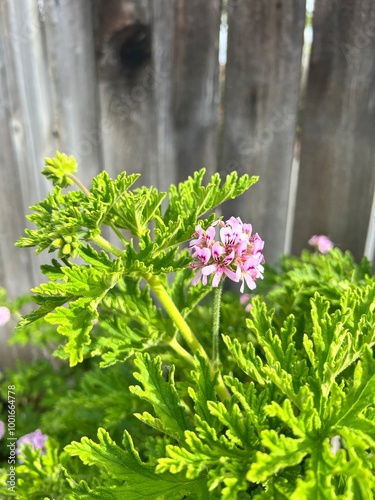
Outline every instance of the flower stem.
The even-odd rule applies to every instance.
[[[93,236],[93,241],[99,246],[105,250],[109,251],[110,252],[118,257],[122,257],[123,256],[123,252],[119,249],[106,240],[106,239],[99,235],[98,235],[94,237]]]
[[[85,195],[88,196],[90,195],[90,192],[77,177],[73,174],[70,174],[68,175],[70,178]]]
[[[214,293],[213,312],[213,319],[212,342],[212,360],[214,368],[219,369],[220,367],[219,339],[220,319],[220,310],[222,293],[224,278],[220,282]]]
[[[171,348],[190,364],[194,365],[194,359],[192,355],[185,349],[180,345],[175,336],[173,339],[168,343]]]
[[[194,353],[198,351],[209,364],[213,372],[215,367],[214,367],[209,359],[205,350],[196,337],[175,305],[158,277],[149,273],[143,273],[142,275],[149,284],[158,298],[173,321],[180,331],[185,340]],[[229,399],[229,394],[222,378],[221,374],[219,372],[217,391],[222,399]],[[175,344],[170,347],[175,348]]]
[[[143,276],[149,284],[178,328],[193,352],[199,351],[205,359],[208,359],[206,352],[193,333],[180,312],[175,305],[158,277],[149,273],[143,273]]]

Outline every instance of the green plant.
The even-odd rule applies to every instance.
[[[266,268],[248,313],[235,292],[225,291],[219,303],[223,275],[253,287],[253,280],[261,276],[261,240],[255,235],[250,240],[251,228],[233,219],[220,224],[213,213],[199,220],[219,204],[244,192],[257,179],[231,174],[223,184],[217,174],[203,187],[203,170],[171,190],[168,197],[154,188],[130,188],[138,176],[122,174],[114,181],[104,172],[95,178],[89,191],[75,178],[75,160],[60,154],[46,162],[45,173],[55,184],[54,192],[34,208],[29,218],[38,226],[17,244],[57,253],[57,258],[41,268],[49,281],[32,290],[39,309],[24,316],[15,335],[19,341],[32,338],[26,333],[35,320],[58,326],[37,337],[41,345],[55,345],[58,333],[67,339],[54,353],[62,359],[59,372],[47,363],[42,368],[37,364],[7,372],[5,382],[23,386],[18,372],[25,369],[24,392],[29,394],[39,415],[31,424],[49,435],[46,456],[30,447],[19,470],[21,489],[17,498],[138,499],[328,499],[373,498],[375,490],[374,460],[375,430],[375,365],[372,351],[375,340],[375,283],[367,260],[357,265],[349,254],[333,249],[324,255],[304,251],[301,257],[284,257],[277,269]],[[211,273],[219,291],[212,307],[209,281]],[[101,235],[105,225],[115,233],[110,241]],[[61,188],[74,183],[81,189],[63,194]],[[3,472],[0,493],[9,498]],[[221,243],[214,242],[215,227],[221,228]],[[195,235],[192,252],[183,247]],[[58,387],[61,376],[62,390],[54,393],[50,387]],[[214,342],[212,346],[212,316],[214,320]],[[341,443],[334,449],[332,439]]]

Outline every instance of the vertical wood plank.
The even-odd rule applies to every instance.
[[[28,211],[28,207],[44,196],[47,190],[47,184],[39,174],[42,164],[39,156],[44,144],[44,135],[48,125],[45,112],[47,107],[44,97],[46,88],[42,61],[40,57],[42,44],[39,28],[39,13],[36,3],[29,0],[23,0],[18,11],[14,3],[2,0],[0,4],[1,12],[0,50],[1,72],[0,82],[1,106],[1,169],[4,181],[1,188],[0,251],[3,264],[1,275],[1,285],[6,288],[10,296],[14,297],[20,293],[25,292],[40,279],[39,262],[34,256],[34,250],[14,249],[14,242],[21,236],[26,225],[25,215]]]
[[[173,101],[172,106],[176,144],[176,162],[178,166],[178,180],[184,180],[188,175],[205,166],[208,174],[213,174],[217,169],[218,114],[219,96],[219,82],[218,75],[219,71],[218,52],[221,6],[220,0],[212,0],[204,2],[197,0],[178,0],[175,4],[175,36],[173,62]]]
[[[50,108],[46,114],[51,116],[53,127],[50,131],[52,136],[49,145],[50,154],[55,155],[55,145],[61,151],[75,156],[79,164],[79,176],[89,187],[92,179],[102,169],[101,136],[99,125],[98,106],[98,93],[96,72],[95,49],[93,27],[92,6],[90,0],[82,0],[78,2],[74,0],[44,0],[41,13],[42,21],[42,31],[44,43],[44,59],[49,75]]]
[[[216,162],[217,98],[217,56],[220,13],[219,0],[211,0],[203,5],[196,0],[192,1],[151,0],[138,2],[134,0],[97,0],[95,4],[96,34],[102,122],[104,163],[106,169],[117,173],[123,170],[142,173],[142,183],[155,185],[162,189],[167,189],[171,183],[184,179],[195,170],[205,165],[212,173]]]
[[[68,153],[77,153],[82,132],[96,129],[95,75],[93,33],[90,14],[92,9],[89,0],[78,3],[69,0],[38,2],[31,0],[20,0],[16,3],[8,0],[1,0],[1,30],[0,37],[1,65],[0,85],[1,105],[1,170],[7,180],[1,191],[2,216],[0,232],[1,236],[0,249],[1,255],[8,264],[1,273],[1,283],[13,296],[26,291],[42,279],[39,266],[45,259],[44,255],[37,257],[33,249],[14,249],[14,242],[21,236],[26,225],[25,215],[29,212],[29,207],[42,199],[52,187],[40,174],[45,156],[54,155],[57,148]],[[98,144],[89,155],[77,155],[83,164],[82,175],[89,179],[98,171]]]
[[[94,5],[95,33],[101,116],[100,123],[103,152],[103,167],[114,176],[122,171],[142,173],[142,183],[147,184],[156,180],[149,166],[151,157],[156,155],[153,128],[153,95],[155,90],[163,81],[163,76],[155,72],[152,61],[152,15],[148,0],[135,1],[111,0],[95,0]]]
[[[265,253],[268,262],[276,261],[283,250],[287,214],[291,167],[292,163],[299,92],[300,73],[305,17],[305,4],[298,0],[236,1],[228,1],[228,56],[224,105],[223,155],[220,169],[223,174],[236,169],[240,174],[247,173],[260,176],[260,181],[244,197],[229,204],[225,213],[241,216],[244,220],[252,223],[254,228],[266,242]]]
[[[375,60],[374,56],[375,38],[375,2],[366,0],[347,0],[328,2],[316,0],[313,24],[314,36],[305,103],[301,150],[301,158],[294,233],[293,251],[298,253],[312,234],[327,234],[341,249],[350,249],[359,260],[363,254],[375,184]]]

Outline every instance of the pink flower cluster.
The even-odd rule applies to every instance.
[[[196,226],[196,230],[190,243],[193,260],[190,268],[198,270],[191,284],[196,285],[202,279],[203,286],[207,284],[208,276],[213,275],[212,287],[217,287],[224,275],[236,282],[242,281],[240,290],[243,294],[245,282],[251,291],[256,287],[255,281],[259,278],[263,279],[263,269],[264,257],[262,253],[264,242],[257,233],[252,235],[252,224],[243,224],[240,218],[231,217],[227,222],[219,221],[215,222],[204,231],[200,225]],[[215,240],[217,227],[219,227],[220,240]]]
[[[320,253],[325,254],[329,252],[334,246],[333,242],[326,236],[324,235],[315,235],[311,237],[309,241],[308,240],[309,245],[314,246]]]
[[[19,457],[23,457],[22,448],[23,443],[31,444],[34,449],[41,449],[41,455],[46,453],[45,447],[48,436],[42,433],[41,429],[36,429],[35,431],[25,435],[21,437],[17,440],[17,447],[16,452]]]
[[[6,324],[10,319],[11,318],[11,314],[9,308],[5,306],[1,306],[0,309],[0,326],[2,326]]]

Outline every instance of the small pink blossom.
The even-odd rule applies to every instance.
[[[202,269],[202,274],[207,277],[211,274],[215,274],[213,279],[212,286],[216,287],[218,286],[222,276],[224,274],[234,281],[238,281],[236,273],[232,271],[229,267],[233,261],[235,256],[234,250],[227,252],[223,246],[218,241],[213,244],[212,249],[212,256],[214,263],[210,265],[206,266]]]
[[[41,429],[36,429],[35,431],[25,435],[21,437],[17,440],[17,447],[16,452],[19,457],[22,457],[22,444],[25,443],[31,444],[34,449],[41,449],[41,453],[44,454],[46,453],[45,446],[48,436],[42,433]]]
[[[333,242],[326,236],[324,235],[315,235],[311,237],[309,241],[308,240],[309,245],[316,247],[319,252],[323,254],[325,254],[329,252],[334,246]]]
[[[1,306],[0,309],[0,326],[2,326],[9,322],[11,315],[9,308],[5,306]]]
[[[195,259],[191,265],[192,269],[199,269],[193,280],[192,284],[195,285],[199,282],[202,276],[202,271],[205,266],[207,266],[211,256],[211,251],[209,248],[203,247],[196,245],[194,249],[193,257],[195,257]],[[205,285],[207,284],[207,275],[203,275],[202,283]]]
[[[5,433],[5,425],[3,421],[0,421],[0,439],[2,439]]]
[[[243,294],[240,298],[240,302],[242,305],[246,305],[245,310],[247,312],[249,312],[252,308],[251,300],[254,295],[252,294]]]
[[[263,269],[264,257],[262,253],[264,243],[257,233],[252,235],[252,224],[243,224],[240,218],[232,217],[225,222],[216,220],[205,232],[201,226],[197,226],[190,245],[193,259],[191,268],[196,269],[197,273],[193,279],[192,284],[196,285],[202,279],[203,286],[207,284],[208,276],[213,275],[212,286],[217,287],[224,275],[236,282],[242,281],[240,290],[243,294],[245,283],[252,290],[256,287],[255,280],[263,278]],[[217,225],[219,228],[219,240],[215,241]]]
[[[196,245],[201,246],[203,245],[209,248],[211,245],[214,239],[215,235],[215,229],[212,225],[206,230],[208,231],[204,231],[200,225],[197,225],[195,229],[196,232],[192,235],[198,237],[190,241],[190,246],[194,246]]]

